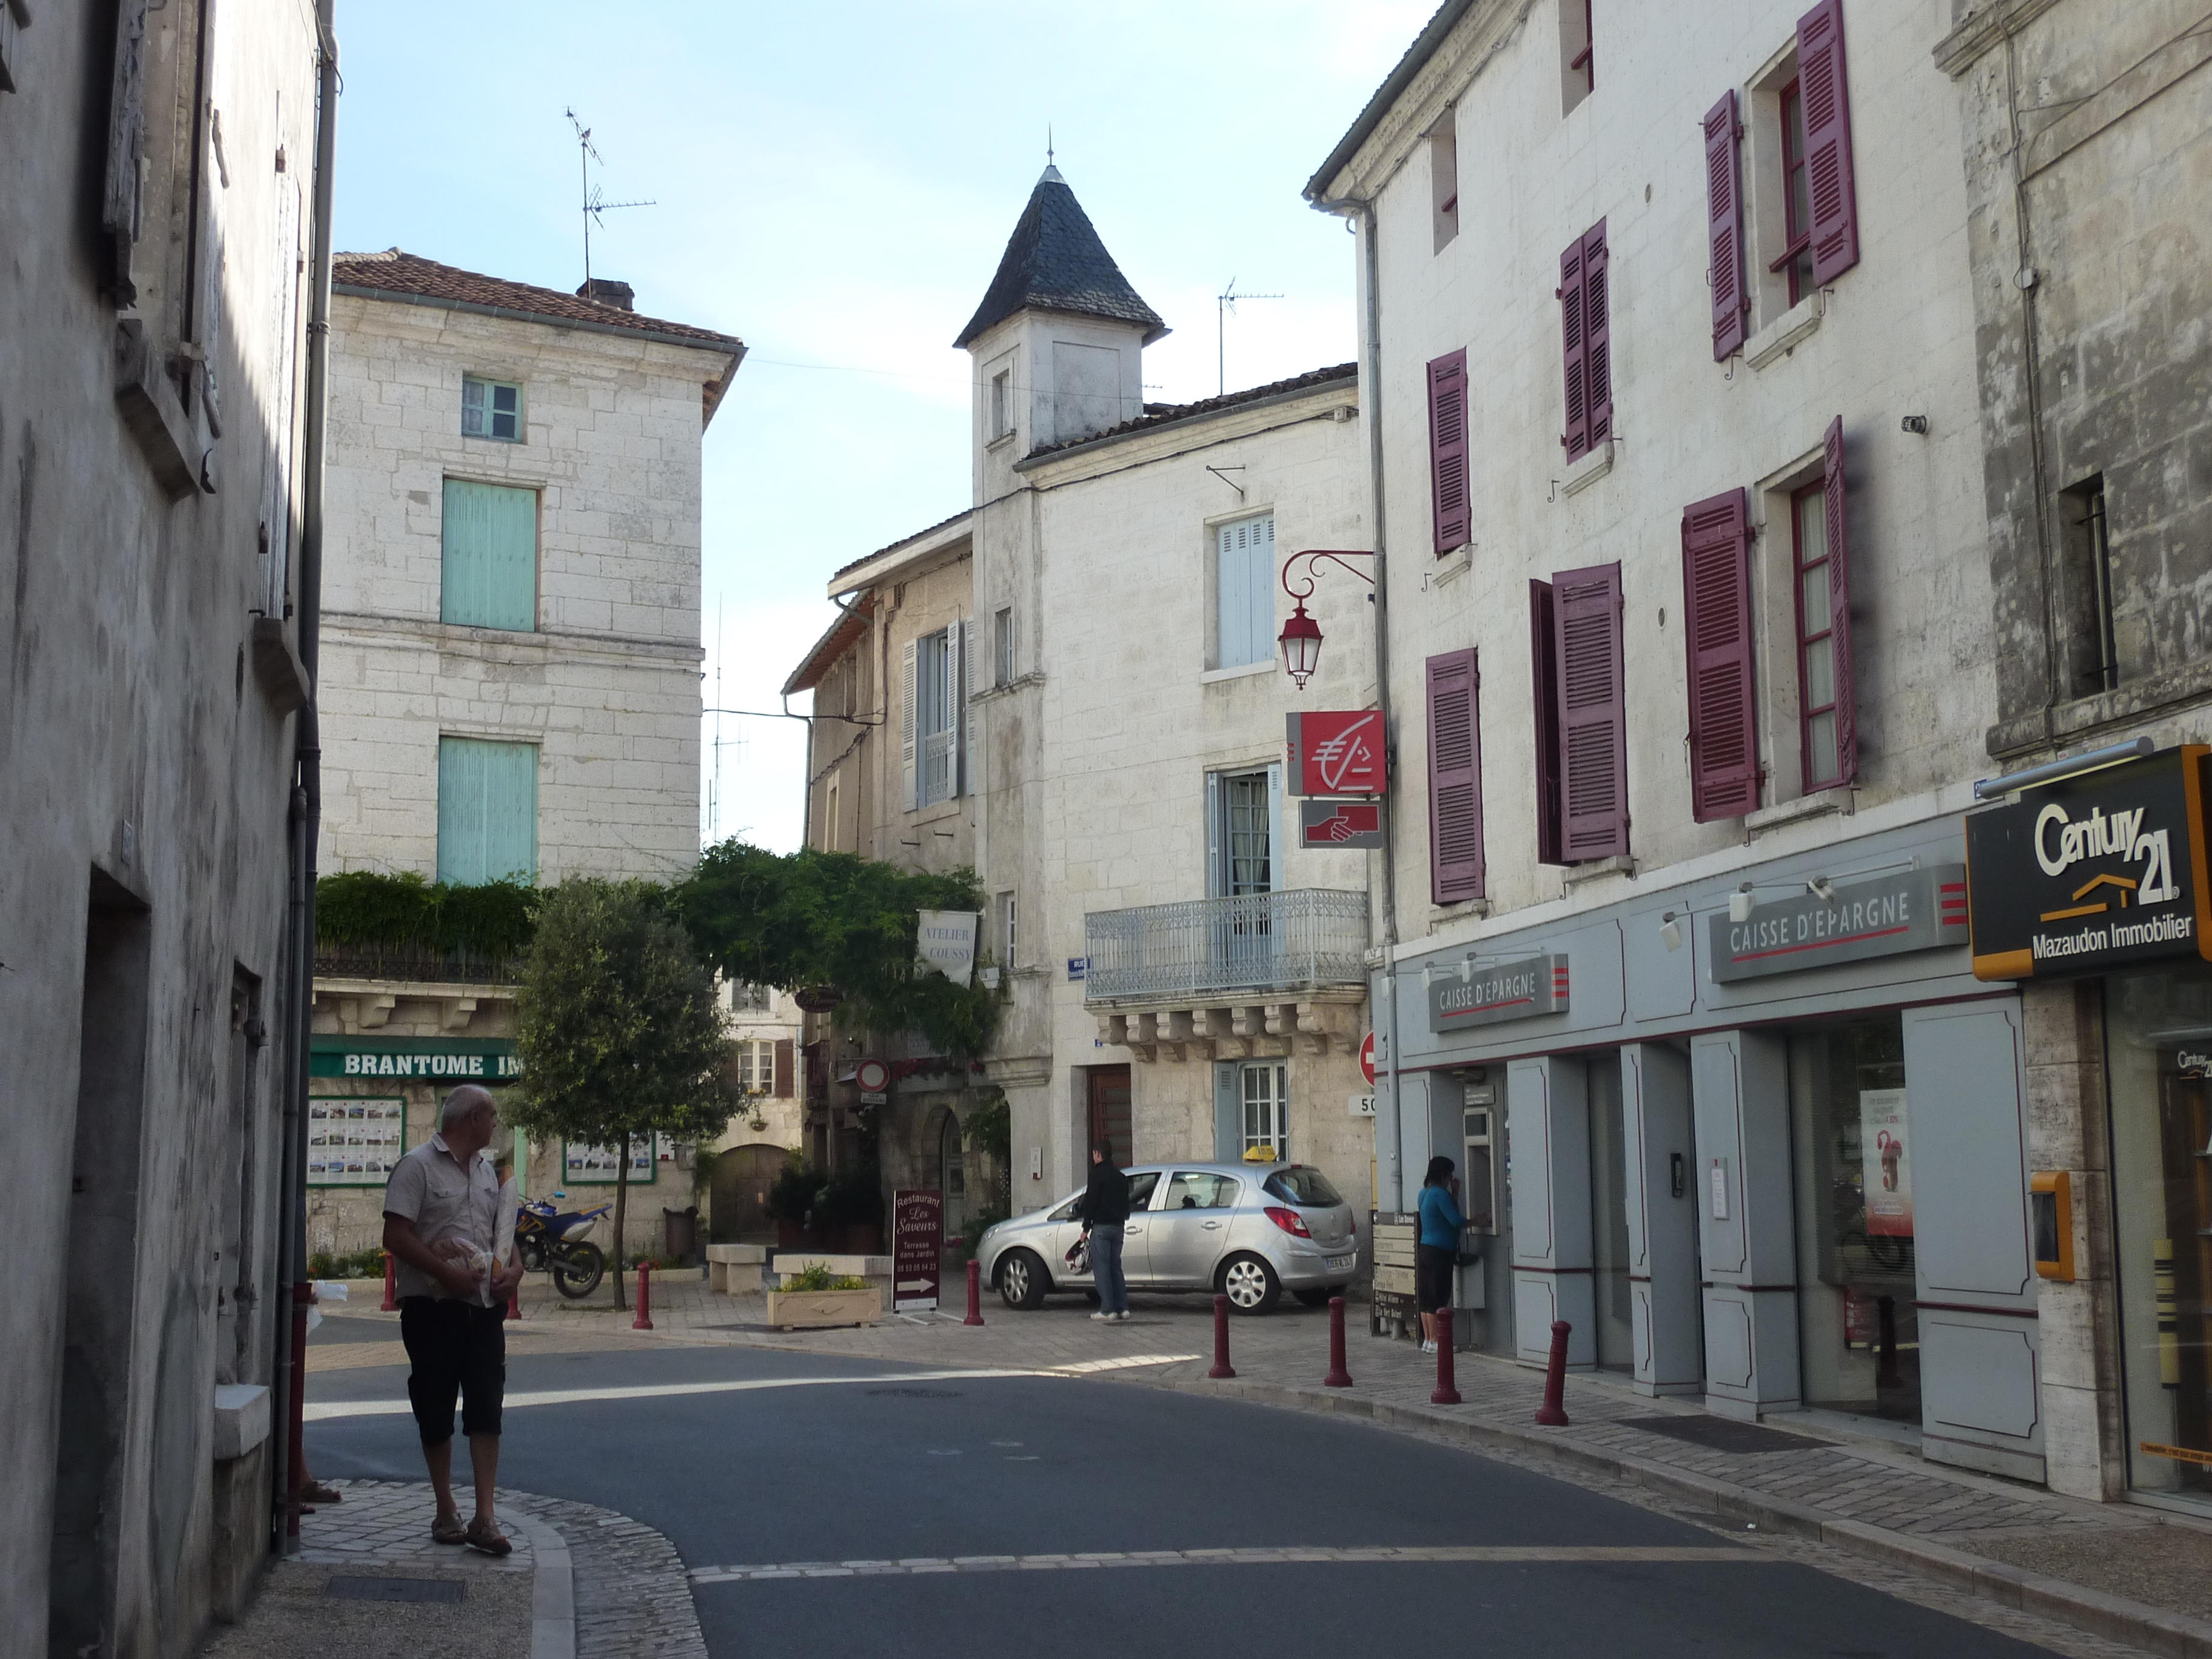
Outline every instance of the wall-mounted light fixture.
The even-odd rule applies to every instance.
[[[1754,906],[1754,891],[1753,884],[1747,882],[1729,896],[1729,914],[1731,923],[1742,923],[1750,920]]]
[[[2149,736],[2142,736],[2129,741],[2100,748],[1997,778],[1978,781],[1973,786],[1974,797],[1980,800],[1996,799],[2021,790],[2077,776],[2086,773],[2148,757],[2154,752],[2157,745]]]
[[[1682,926],[1677,912],[1671,910],[1663,913],[1660,932],[1666,948],[1670,952],[1680,949],[1684,940]]]
[[[1805,884],[1807,892],[1831,906],[1838,902],[1838,893],[1832,883],[1826,876],[1817,876],[1808,879]]]
[[[1285,622],[1279,638],[1285,667],[1301,692],[1317,667],[1322,635],[1317,623],[1308,615],[1303,602],[1316,590],[1316,564],[1324,559],[1335,562],[1372,586],[1375,579],[1347,562],[1358,558],[1373,559],[1377,556],[1371,550],[1309,550],[1293,553],[1284,563],[1280,580],[1285,592],[1297,601],[1293,613]],[[1302,560],[1307,562],[1299,586],[1292,586],[1292,568]]]

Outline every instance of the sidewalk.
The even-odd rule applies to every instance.
[[[1666,1500],[1769,1533],[1806,1538],[2154,1653],[2212,1659],[2212,1525],[2136,1505],[2093,1504],[1923,1461],[1911,1446],[1785,1419],[1747,1425],[1674,1401],[1644,1398],[1613,1378],[1570,1377],[1565,1395],[1570,1427],[1544,1430],[1532,1420],[1543,1388],[1540,1373],[1486,1356],[1459,1356],[1459,1407],[1431,1406],[1435,1364],[1407,1343],[1369,1338],[1362,1304],[1349,1309],[1347,1348],[1352,1389],[1326,1389],[1327,1315],[1286,1301],[1268,1317],[1231,1321],[1235,1381],[1211,1382],[1211,1310],[1204,1297],[1137,1296],[1127,1325],[1094,1323],[1078,1302],[1019,1314],[986,1297],[983,1328],[963,1328],[958,1284],[948,1313],[888,1317],[875,1327],[814,1332],[769,1331],[760,1294],[715,1295],[691,1272],[654,1275],[651,1334],[630,1331],[634,1311],[616,1312],[605,1289],[586,1304],[561,1304],[538,1279],[526,1286],[517,1352],[657,1342],[762,1346],[945,1367],[1009,1367],[1085,1373],[1121,1381],[1355,1417],[1492,1452],[1607,1477]],[[374,1297],[354,1302],[349,1314],[374,1309]]]

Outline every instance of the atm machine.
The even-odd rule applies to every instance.
[[[1454,1306],[1481,1316],[1466,1318],[1457,1346],[1493,1348],[1493,1328],[1507,1350],[1511,1347],[1510,1250],[1507,1240],[1507,1159],[1503,1105],[1493,1067],[1472,1067],[1459,1074],[1462,1086],[1461,1208],[1468,1222],[1468,1247],[1479,1259],[1455,1272]]]

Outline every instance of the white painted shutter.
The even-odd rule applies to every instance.
[[[959,744],[957,793],[967,796],[976,793],[980,786],[980,714],[970,704],[981,683],[977,660],[983,631],[976,619],[957,624],[962,645],[958,653],[959,685],[956,705],[960,732]]]
[[[1283,891],[1286,886],[1283,860],[1287,845],[1284,835],[1283,767],[1278,761],[1268,767],[1268,891]]]
[[[916,687],[917,641],[910,638],[901,648],[901,733],[902,737],[901,782],[902,811],[912,811],[917,805]]]
[[[1221,897],[1230,891],[1223,846],[1224,834],[1221,775],[1209,771],[1206,775],[1206,860],[1207,897]]]

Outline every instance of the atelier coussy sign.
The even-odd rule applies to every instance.
[[[1949,865],[1887,874],[1867,881],[1837,884],[1832,902],[1810,894],[1759,903],[1746,921],[1734,921],[1724,910],[1711,917],[1709,937],[1711,979],[1725,982],[1956,944],[1965,940],[1967,902],[1966,873],[1960,866]]]
[[[1974,974],[1981,979],[2009,980],[2087,973],[2178,957],[2212,957],[2206,945],[2208,889],[2204,848],[2207,745],[2191,744],[2022,793],[2018,799],[1966,818]]]
[[[1436,971],[1427,988],[1431,1031],[1441,1032],[1546,1014],[1567,1012],[1569,1009],[1569,958],[1563,953],[1553,953],[1468,970],[1449,968]]]

